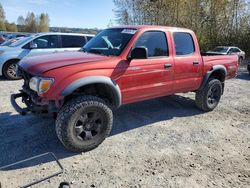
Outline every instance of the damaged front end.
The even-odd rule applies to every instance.
[[[24,71],[20,68],[18,68],[18,75],[22,77],[24,80],[24,84],[20,93],[14,94],[11,95],[11,103],[15,110],[22,115],[26,115],[28,112],[37,113],[53,113],[58,112],[58,108],[55,102],[56,101],[50,101],[39,96],[37,93],[30,89],[29,84],[29,82],[32,77],[33,76]],[[21,102],[25,104],[25,107],[21,107],[17,102],[17,101],[20,97],[21,101]]]

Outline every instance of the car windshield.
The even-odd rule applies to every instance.
[[[116,28],[111,28],[113,29],[108,29],[104,30],[101,32],[95,37],[88,42],[81,50],[88,53],[92,53],[106,55],[116,56],[120,55],[123,50],[134,35],[135,34],[137,30],[136,29]]]
[[[227,47],[217,47],[213,49],[212,52],[217,52],[226,53],[227,52],[229,48]]]
[[[28,36],[30,37],[25,37],[15,42],[8,46],[12,47],[15,47],[25,44],[33,38],[33,36]]]

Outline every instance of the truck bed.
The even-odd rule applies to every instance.
[[[210,54],[204,55],[202,53],[202,57],[204,64],[204,73],[205,73],[210,70],[211,70],[213,66],[218,65],[222,65],[226,67],[227,73],[226,78],[229,79],[229,78],[233,78],[237,75],[238,67],[238,56],[236,55],[214,55]]]

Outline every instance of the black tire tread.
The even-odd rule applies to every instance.
[[[196,106],[202,110],[206,112],[211,111],[215,108],[212,109],[210,108],[205,104],[207,104],[206,101],[207,100],[206,96],[209,89],[211,87],[215,84],[220,84],[221,90],[222,92],[222,86],[221,82],[217,79],[212,78],[210,79],[209,79],[206,85],[203,89],[199,90],[196,91],[195,102],[196,102]]]
[[[105,102],[105,101],[100,98],[93,96],[81,96],[74,98],[67,102],[60,110],[56,119],[56,132],[59,139],[66,148],[72,151],[79,152],[83,152],[91,150],[97,147],[104,141],[106,137],[108,137],[111,131],[113,122],[113,115],[112,111]],[[67,134],[66,128],[71,115],[79,109],[84,106],[90,106],[92,105],[98,106],[101,108],[105,109],[106,113],[108,114],[108,118],[110,122],[106,131],[105,136],[101,141],[101,142],[97,144],[93,147],[93,146],[82,148],[77,148],[71,141]]]

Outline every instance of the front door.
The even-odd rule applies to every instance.
[[[171,57],[169,57],[168,46],[167,40],[165,32],[157,31],[147,31],[142,34],[137,40],[133,48],[138,47],[145,47],[148,51],[148,59],[133,59],[130,61],[124,61],[124,72],[121,77],[117,81],[121,90],[124,104],[156,97],[158,96],[167,95],[172,89],[173,70],[174,66],[173,61]]]
[[[59,45],[58,38],[58,36],[56,35],[45,35],[47,36],[42,36],[35,39],[28,44],[30,48],[25,49],[26,55],[27,57],[37,55],[47,54],[52,53],[59,52],[61,49]]]

